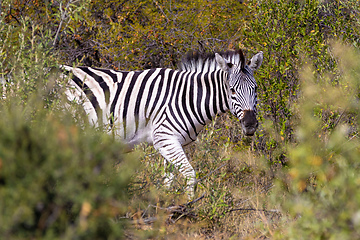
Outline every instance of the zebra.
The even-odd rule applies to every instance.
[[[171,164],[187,179],[186,190],[190,197],[194,196],[194,189],[196,182],[196,174],[184,152],[183,146],[195,141],[201,130],[218,115],[229,111],[239,119],[244,134],[250,136],[254,134],[258,126],[258,122],[256,118],[257,92],[257,84],[253,74],[261,65],[263,60],[263,52],[259,52],[253,56],[247,65],[241,49],[231,51],[207,54],[192,53],[183,58],[179,65],[179,69],[157,68],[138,71],[120,71],[87,67],[73,67],[64,65],[60,67],[70,76],[65,93],[68,100],[77,102],[82,105],[91,123],[96,126],[105,125],[121,140],[131,148],[138,143],[146,142],[153,146],[164,157],[164,165]],[[166,173],[164,182],[168,187],[174,178],[173,173]]]

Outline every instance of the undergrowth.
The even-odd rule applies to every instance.
[[[186,153],[197,172],[198,183],[196,189],[195,203],[187,205],[189,201],[184,193],[185,182],[181,175],[175,173],[175,180],[171,187],[167,188],[162,185],[164,171],[162,156],[151,147],[141,146],[142,155],[141,160],[143,166],[137,172],[133,179],[133,201],[141,200],[142,204],[128,213],[130,217],[137,214],[143,219],[134,226],[148,232],[156,232],[162,236],[175,239],[192,238],[220,237],[226,239],[232,237],[251,237],[270,236],[279,223],[280,210],[278,210],[276,204],[270,203],[267,196],[272,187],[273,178],[279,169],[277,165],[270,166],[258,155],[253,151],[254,147],[253,138],[248,139],[240,144],[232,143],[227,133],[232,132],[233,136],[241,137],[241,132],[236,121],[229,125],[229,114],[220,117],[206,128],[195,143],[185,148]],[[185,206],[184,212],[176,212],[175,206]],[[150,219],[158,223],[151,226],[143,223]],[[262,226],[254,229],[254,224]]]
[[[74,238],[145,239],[149,238],[190,239],[358,239],[360,226],[359,167],[359,79],[360,5],[358,0],[323,1],[267,0],[196,2],[129,1],[125,3],[99,0],[27,1],[8,0],[0,2],[0,97],[0,207],[1,237],[23,239],[36,238],[63,239]],[[260,125],[255,136],[251,138],[242,136],[238,120],[230,114],[222,115],[204,129],[196,142],[184,149],[197,174],[197,194],[191,203],[184,192],[185,180],[175,171],[175,181],[169,189],[163,186],[164,167],[161,155],[150,146],[140,145],[131,153],[123,153],[123,146],[110,136],[88,126],[81,113],[67,110],[61,96],[61,84],[57,70],[59,64],[67,63],[129,70],[150,67],[173,67],[185,52],[191,50],[207,51],[243,48],[247,55],[262,50],[264,54],[264,63],[255,76],[258,83],[258,114]],[[188,12],[193,12],[194,16],[189,19]]]

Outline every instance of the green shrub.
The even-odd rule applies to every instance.
[[[130,155],[123,155],[122,145],[113,140],[112,136],[84,127],[80,127],[75,124],[71,116],[63,113],[48,112],[41,104],[34,106],[34,101],[24,106],[19,105],[14,101],[0,105],[0,166],[0,223],[0,235],[6,238],[17,238],[21,239],[38,238],[56,239],[61,238],[122,238],[124,227],[123,223],[116,221],[116,217],[124,213],[127,207],[126,202],[128,196],[127,188],[136,160]]]
[[[358,177],[358,109],[354,95],[359,96],[357,82],[349,79],[359,79],[356,58],[348,57],[351,61],[342,68],[329,43],[334,39],[359,48],[359,21],[360,5],[358,0],[326,0],[171,1],[76,1],[28,1],[6,0],[1,2],[0,23],[0,81],[6,82],[0,105],[0,223],[0,234],[8,238],[121,238],[125,226],[113,217],[124,214],[124,205],[138,204],[127,212],[127,216],[159,218],[150,236],[165,235],[170,232],[179,238],[178,231],[183,229],[181,224],[169,225],[160,223],[169,215],[164,208],[186,202],[181,190],[184,180],[179,177],[170,191],[162,186],[162,157],[151,148],[144,148],[143,168],[137,168],[130,187],[131,199],[127,199],[126,183],[132,171],[133,157],[121,154],[123,148],[110,137],[88,127],[80,113],[75,118],[64,109],[55,80],[58,75],[47,69],[65,63],[130,70],[154,67],[175,67],[183,54],[190,50],[211,51],[240,47],[246,50],[248,57],[261,49],[265,55],[264,63],[255,76],[258,82],[260,127],[253,139],[243,138],[237,120],[229,114],[218,118],[187,152],[201,180],[198,186],[198,194],[206,193],[204,198],[182,216],[194,216],[187,227],[204,237],[221,235],[225,237],[272,237],[273,229],[281,225],[279,232],[286,238],[332,238],[339,237],[358,238]],[[266,195],[275,176],[277,164],[263,167],[262,162],[289,164],[285,168],[286,175],[277,186],[285,187],[275,191],[275,202],[270,203]],[[265,211],[275,204],[283,207],[283,216],[290,212],[290,217],[279,224],[273,211]],[[162,207],[163,215],[156,215],[161,208],[153,208],[155,204]],[[300,76],[309,64],[311,70]],[[277,196],[285,196],[286,201],[281,201]],[[194,236],[185,231],[182,236]]]
[[[288,229],[282,232],[287,238],[294,239],[358,239],[360,235],[360,196],[359,192],[360,180],[359,161],[360,157],[359,144],[359,118],[360,110],[358,101],[360,68],[359,52],[352,48],[346,48],[337,45],[332,52],[337,56],[340,63],[341,76],[337,85],[327,84],[317,81],[312,69],[308,68],[304,73],[302,79],[302,88],[303,95],[297,107],[297,114],[299,114],[299,124],[296,128],[296,134],[297,144],[288,144],[289,160],[289,167],[286,171],[288,176],[278,185],[288,188],[288,194],[282,187],[275,193],[285,198],[281,204],[285,212],[289,212],[294,220]],[[344,113],[336,118],[338,124],[324,133],[322,119],[315,113],[319,108],[331,111],[338,111]],[[283,240],[284,235],[278,237]]]
[[[329,42],[334,39],[353,45],[358,46],[360,39],[360,25],[358,21],[360,7],[357,1],[328,1],[310,0],[306,1],[284,0],[276,1],[265,0],[261,1],[249,1],[247,5],[249,13],[248,23],[243,30],[243,44],[250,52],[265,51],[264,64],[256,74],[259,87],[259,115],[261,122],[271,121],[275,128],[275,133],[268,129],[264,132],[259,131],[258,149],[266,155],[271,162],[276,162],[282,159],[286,150],[282,147],[287,141],[295,142],[293,129],[297,122],[297,118],[292,109],[301,94],[299,77],[302,71],[302,66],[308,62],[312,64],[316,79],[321,82],[328,83],[336,83],[339,76],[336,61],[329,50]]]
[[[0,69],[2,82],[0,104],[0,204],[0,239],[7,239],[117,239],[124,238],[125,223],[116,219],[127,211],[128,185],[137,163],[133,155],[123,155],[123,146],[109,135],[88,126],[84,116],[78,111],[75,116],[64,108],[64,102],[61,97],[59,72],[49,70],[57,64],[56,57],[45,43],[51,38],[46,31],[27,18],[20,18],[20,26],[7,25],[1,22],[0,27],[2,36],[8,34],[8,38],[1,38],[0,53],[1,62]]]
[[[23,107],[11,104],[0,107],[1,118],[0,123],[0,213],[0,235],[6,238],[38,238],[42,237],[54,239],[63,238],[95,238],[99,237],[118,238],[122,236],[124,225],[114,219],[126,209],[127,187],[132,171],[133,161],[132,157],[122,155],[122,145],[116,143],[110,136],[94,131],[81,129],[73,123],[54,113],[46,114],[44,110],[35,108],[30,111]]]

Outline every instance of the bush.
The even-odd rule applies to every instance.
[[[106,134],[84,127],[80,128],[71,120],[72,116],[61,113],[48,112],[41,104],[34,106],[34,102],[28,103],[29,106],[18,106],[13,99],[0,105],[0,118],[0,213],[0,235],[6,238],[28,239],[33,238],[47,238],[51,239],[66,238],[123,238],[124,224],[115,220],[117,216],[123,214],[126,209],[127,187],[135,162],[132,156],[122,154],[123,147]]]
[[[275,128],[275,133],[267,130],[263,133],[258,134],[258,149],[267,156],[270,162],[284,162],[283,158],[286,150],[282,146],[289,141],[296,141],[293,136],[297,118],[294,114],[292,108],[301,94],[299,87],[302,68],[307,62],[312,64],[317,81],[325,83],[336,83],[339,76],[337,69],[337,62],[329,50],[329,43],[334,39],[359,47],[360,37],[360,26],[358,20],[360,8],[356,1],[320,1],[316,0],[304,1],[287,0],[273,1],[264,0],[262,1],[250,1],[247,5],[249,13],[248,25],[243,30],[243,44],[250,52],[264,51],[264,64],[259,70],[256,77],[259,85],[259,116],[262,122],[271,121]]]
[[[170,233],[179,238],[179,229],[186,229],[181,236],[201,236],[248,237],[272,237],[275,229],[286,237],[329,238],[339,236],[358,238],[358,196],[350,193],[358,188],[358,165],[355,160],[358,156],[358,110],[357,105],[358,85],[354,79],[358,79],[357,60],[343,51],[344,58],[337,58],[330,44],[334,39],[358,49],[360,40],[359,0],[320,1],[315,0],[181,1],[159,1],[133,0],[124,2],[95,0],[33,1],[6,0],[1,2],[0,23],[0,81],[5,83],[0,109],[0,192],[1,223],[0,233],[9,238],[68,238],[121,237],[124,227],[122,222],[112,221],[115,215],[122,214],[126,204],[138,203],[125,215],[159,220],[153,227],[159,230],[148,233],[154,237]],[[162,157],[151,148],[144,148],[142,169],[138,168],[130,185],[131,199],[127,200],[126,184],[132,169],[132,157],[121,154],[122,148],[108,136],[88,127],[80,114],[75,118],[64,109],[58,88],[57,75],[47,69],[66,63],[128,70],[155,67],[175,67],[183,54],[192,50],[207,51],[223,50],[236,47],[244,48],[248,57],[262,49],[265,62],[256,74],[258,85],[260,126],[254,138],[243,138],[236,118],[229,114],[218,118],[187,152],[201,180],[198,186],[199,193],[206,192],[205,197],[185,213],[177,213],[169,220],[168,206],[180,205],[185,201],[181,189],[184,183],[180,177],[171,190],[162,187]],[[284,168],[286,177],[281,178],[272,203],[266,198],[274,177],[278,177],[280,167]],[[161,224],[161,220],[180,221],[185,215],[192,219],[187,226]],[[278,221],[279,211],[266,211],[280,203],[285,217],[288,211],[291,215],[283,222]],[[281,201],[278,196],[285,196],[287,201]],[[156,214],[161,210],[165,211],[161,217]],[[348,58],[350,63],[340,66]]]
[[[1,84],[0,115],[0,223],[0,237],[6,239],[31,239],[35,238],[54,239],[93,239],[98,238],[119,239],[124,237],[125,223],[116,219],[119,215],[123,215],[127,208],[129,182],[137,162],[133,155],[123,155],[123,146],[107,134],[89,127],[80,111],[76,113],[76,118],[66,109],[58,88],[61,84],[58,71],[50,71],[50,67],[57,66],[56,56],[51,54],[51,49],[43,41],[49,40],[49,35],[33,22],[23,17],[20,28],[0,23],[1,34],[8,34],[8,38],[1,38]],[[45,38],[41,39],[42,34]]]
[[[0,231],[1,235],[7,238],[14,237],[27,239],[35,237],[58,238],[78,236],[79,237],[122,237],[123,226],[115,221],[115,217],[123,212],[127,195],[126,191],[132,167],[128,159],[121,154],[123,148],[108,136],[97,132],[84,131],[69,121],[60,120],[58,115],[37,113],[35,117],[30,116],[31,112],[19,106],[1,106],[0,139],[0,168],[1,220],[2,224]],[[117,164],[122,166],[118,171],[114,168]]]
[[[360,159],[358,132],[359,134],[359,118],[360,110],[358,102],[360,69],[359,52],[352,48],[347,48],[337,45],[333,51],[338,58],[342,74],[337,85],[325,84],[317,81],[312,69],[308,68],[303,74],[302,89],[303,94],[296,111],[299,116],[300,123],[296,129],[297,144],[288,144],[289,160],[289,166],[286,177],[278,186],[286,187],[288,192],[281,188],[274,192],[279,196],[283,196],[285,200],[281,204],[284,211],[289,213],[294,220],[288,229],[278,238],[283,239],[285,234],[286,238],[320,239],[358,239],[360,235],[360,214],[359,210],[360,202],[359,188],[360,184],[359,157]],[[317,114],[318,108],[327,111],[338,111],[343,113],[336,118],[337,123],[331,130],[323,131],[323,122]]]

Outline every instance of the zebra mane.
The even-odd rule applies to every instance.
[[[215,60],[215,53],[204,53],[194,52],[190,52],[184,56],[178,66],[179,70],[183,71],[200,72],[211,72],[221,68],[220,67]],[[218,52],[221,56],[230,62],[239,66],[240,66],[242,70],[245,66],[245,58],[243,53],[241,49],[231,50],[224,52]]]

